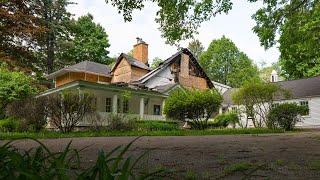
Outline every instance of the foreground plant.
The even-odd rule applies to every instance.
[[[109,179],[153,179],[165,171],[163,169],[157,170],[150,173],[142,173],[136,172],[137,166],[140,161],[147,153],[146,152],[136,158],[130,155],[125,157],[127,152],[131,146],[138,138],[136,138],[127,145],[125,146],[119,146],[107,153],[100,149],[96,163],[92,166],[86,169],[80,169],[80,157],[79,153],[85,148],[79,150],[71,148],[71,140],[62,152],[53,152],[49,150],[49,148],[39,141],[35,139],[31,139],[40,145],[36,149],[24,150],[18,149],[11,144],[15,141],[10,141],[0,147],[0,179],[77,179]]]

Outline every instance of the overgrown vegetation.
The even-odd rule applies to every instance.
[[[238,124],[240,120],[237,113],[229,112],[227,113],[225,113],[217,115],[214,119],[213,124],[214,127],[228,127],[230,124],[234,129],[237,123]]]
[[[187,89],[183,89],[179,88],[170,93],[170,94],[166,101],[164,109],[164,113],[166,114],[166,117],[183,121],[190,121],[193,128],[198,129],[206,129],[208,126],[208,122],[209,118],[213,115],[213,113],[217,112],[222,102],[222,98],[220,94],[215,90],[205,90]]]
[[[57,152],[53,152],[46,146],[39,141],[34,139],[39,145],[36,149],[24,150],[18,149],[12,145],[14,141],[10,141],[0,147],[0,179],[80,179],[146,179],[154,178],[165,171],[162,169],[146,173],[135,170],[146,153],[144,153],[135,158],[131,155],[125,157],[128,150],[137,139],[137,138],[125,146],[119,146],[108,152],[100,150],[96,162],[93,166],[83,169],[80,168],[80,157],[79,152],[86,148],[79,150],[71,148],[71,143],[70,141],[63,151]]]
[[[303,114],[307,111],[308,111],[308,107],[300,106],[295,103],[283,103],[271,109],[267,116],[267,127],[270,128],[281,128],[287,130],[293,130],[296,124],[296,123],[301,122],[303,118],[300,116]]]
[[[267,114],[271,108],[274,101],[276,97],[289,97],[289,92],[283,89],[278,85],[274,83],[268,83],[256,78],[254,78],[247,81],[236,91],[232,95],[232,99],[236,104],[244,106],[244,111],[247,115],[247,123],[249,118],[252,120],[254,127],[264,127],[267,123]]]

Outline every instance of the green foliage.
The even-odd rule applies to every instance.
[[[305,113],[305,112],[309,110],[304,106],[300,106],[295,103],[283,103],[271,109],[267,117],[267,127],[273,129],[277,128],[281,128],[285,130],[291,130],[295,127],[296,123],[302,121],[301,115]]]
[[[23,99],[38,93],[38,89],[34,86],[35,82],[31,77],[27,76],[21,72],[15,72],[9,71],[6,67],[2,66],[0,68],[0,118],[4,118],[4,111],[6,106],[10,103],[16,100]]]
[[[158,67],[163,61],[163,60],[157,57],[155,57],[152,61],[151,68],[154,69]]]
[[[137,123],[138,130],[147,131],[168,131],[179,130],[179,124],[177,122],[173,121],[158,121],[150,120],[146,120],[144,121],[139,121],[135,122]]]
[[[261,44],[267,49],[275,45],[279,42],[281,47],[279,49],[281,53],[280,60],[283,71],[283,74],[286,78],[291,79],[306,77],[319,74],[318,68],[319,70],[320,59],[319,61],[320,54],[319,52],[320,46],[318,41],[320,36],[319,31],[319,12],[320,5],[318,0],[298,1],[287,1],[274,0],[270,1],[264,1],[264,6],[256,12],[253,18],[256,22],[256,26],[252,30],[258,35]],[[276,34],[280,34],[278,41]],[[249,0],[254,2],[257,0]]]
[[[12,117],[8,117],[8,118],[0,120],[0,131],[5,132],[16,132],[18,130],[19,124],[19,120],[15,118]]]
[[[190,119],[195,128],[200,129],[205,129],[207,126],[207,122],[211,115],[218,110],[222,102],[222,98],[220,94],[215,90],[208,89],[203,91],[194,89],[184,89],[178,88],[170,93],[169,97],[167,98],[165,103],[164,112],[168,118],[170,118],[185,121],[186,118]]]
[[[80,17],[72,23],[70,30],[72,34],[73,38],[68,42],[69,46],[66,50],[62,50],[62,55],[65,59],[69,59],[69,61],[73,63],[78,63],[87,60],[97,62],[97,63],[108,64],[112,63],[112,59],[108,57],[108,52],[107,50],[110,46],[108,39],[108,36],[103,27],[99,24],[94,23],[92,14],[88,14]]]
[[[24,151],[16,148],[12,145],[13,141],[8,142],[0,147],[0,179],[77,179],[141,179],[154,178],[165,171],[163,169],[144,174],[135,172],[134,170],[139,164],[141,160],[147,153],[144,153],[136,158],[130,155],[126,158],[125,156],[127,152],[137,138],[125,146],[119,146],[107,153],[102,150],[99,151],[98,158],[94,165],[86,169],[80,169],[80,157],[79,152],[86,148],[79,150],[71,148],[71,140],[63,151],[53,152],[47,147],[39,141],[34,139],[39,145],[36,149],[24,150]]]
[[[193,40],[188,44],[188,48],[196,58],[198,61],[200,58],[200,57],[204,50],[204,48],[202,44],[199,40]]]
[[[276,63],[272,63],[272,65],[271,66],[263,67],[259,70],[259,76],[262,80],[266,82],[270,82],[270,77],[273,70],[275,70],[280,78],[283,79],[284,79],[281,75],[281,70],[280,63],[278,62]]]
[[[240,51],[232,41],[224,36],[221,39],[213,40],[206,51],[201,54],[200,59],[200,63],[209,77],[213,80],[232,87],[238,87],[242,85],[242,83],[250,78],[258,76],[258,71],[257,66],[253,64],[252,60],[248,58],[246,54]]]
[[[274,83],[267,83],[255,78],[245,82],[239,89],[237,89],[232,95],[232,99],[236,104],[245,106],[245,113],[252,118],[253,123],[255,127],[262,127],[267,121],[267,114],[272,104],[275,97],[280,96],[288,97],[289,96],[288,92],[284,90],[278,85]]]
[[[159,9],[156,14],[156,18],[155,21],[159,24],[159,28],[162,33],[162,36],[167,39],[167,43],[174,44],[182,40],[192,38],[196,33],[202,22],[210,20],[214,16],[221,13],[227,13],[231,9],[232,5],[231,0],[214,1],[200,0],[202,1],[191,0],[183,1],[161,0],[153,0],[155,1],[148,0],[130,1],[106,0],[106,2],[116,7],[119,13],[123,14],[124,20],[127,21],[132,21],[132,14],[133,10],[139,9],[139,10],[143,8],[146,1],[151,1],[158,5]]]
[[[229,112],[227,113],[225,113],[217,115],[214,119],[213,125],[216,127],[226,127],[230,125],[232,125],[234,128],[236,124],[239,123],[239,118],[237,113]]]

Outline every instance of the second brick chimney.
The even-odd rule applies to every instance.
[[[138,60],[146,64],[147,66],[148,64],[148,44],[142,40],[143,39],[138,37],[136,38],[137,40],[137,44],[134,45],[133,52],[133,57]]]

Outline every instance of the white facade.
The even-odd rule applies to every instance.
[[[217,89],[221,95],[225,93],[227,90],[231,88],[231,87],[217,82],[213,81],[212,82],[214,86],[216,90]]]
[[[171,73],[170,66],[167,66],[167,67],[163,69],[158,73],[151,78],[146,81],[145,86],[149,88],[153,88],[157,86],[161,86],[171,84],[175,84],[174,79],[174,75]]]

